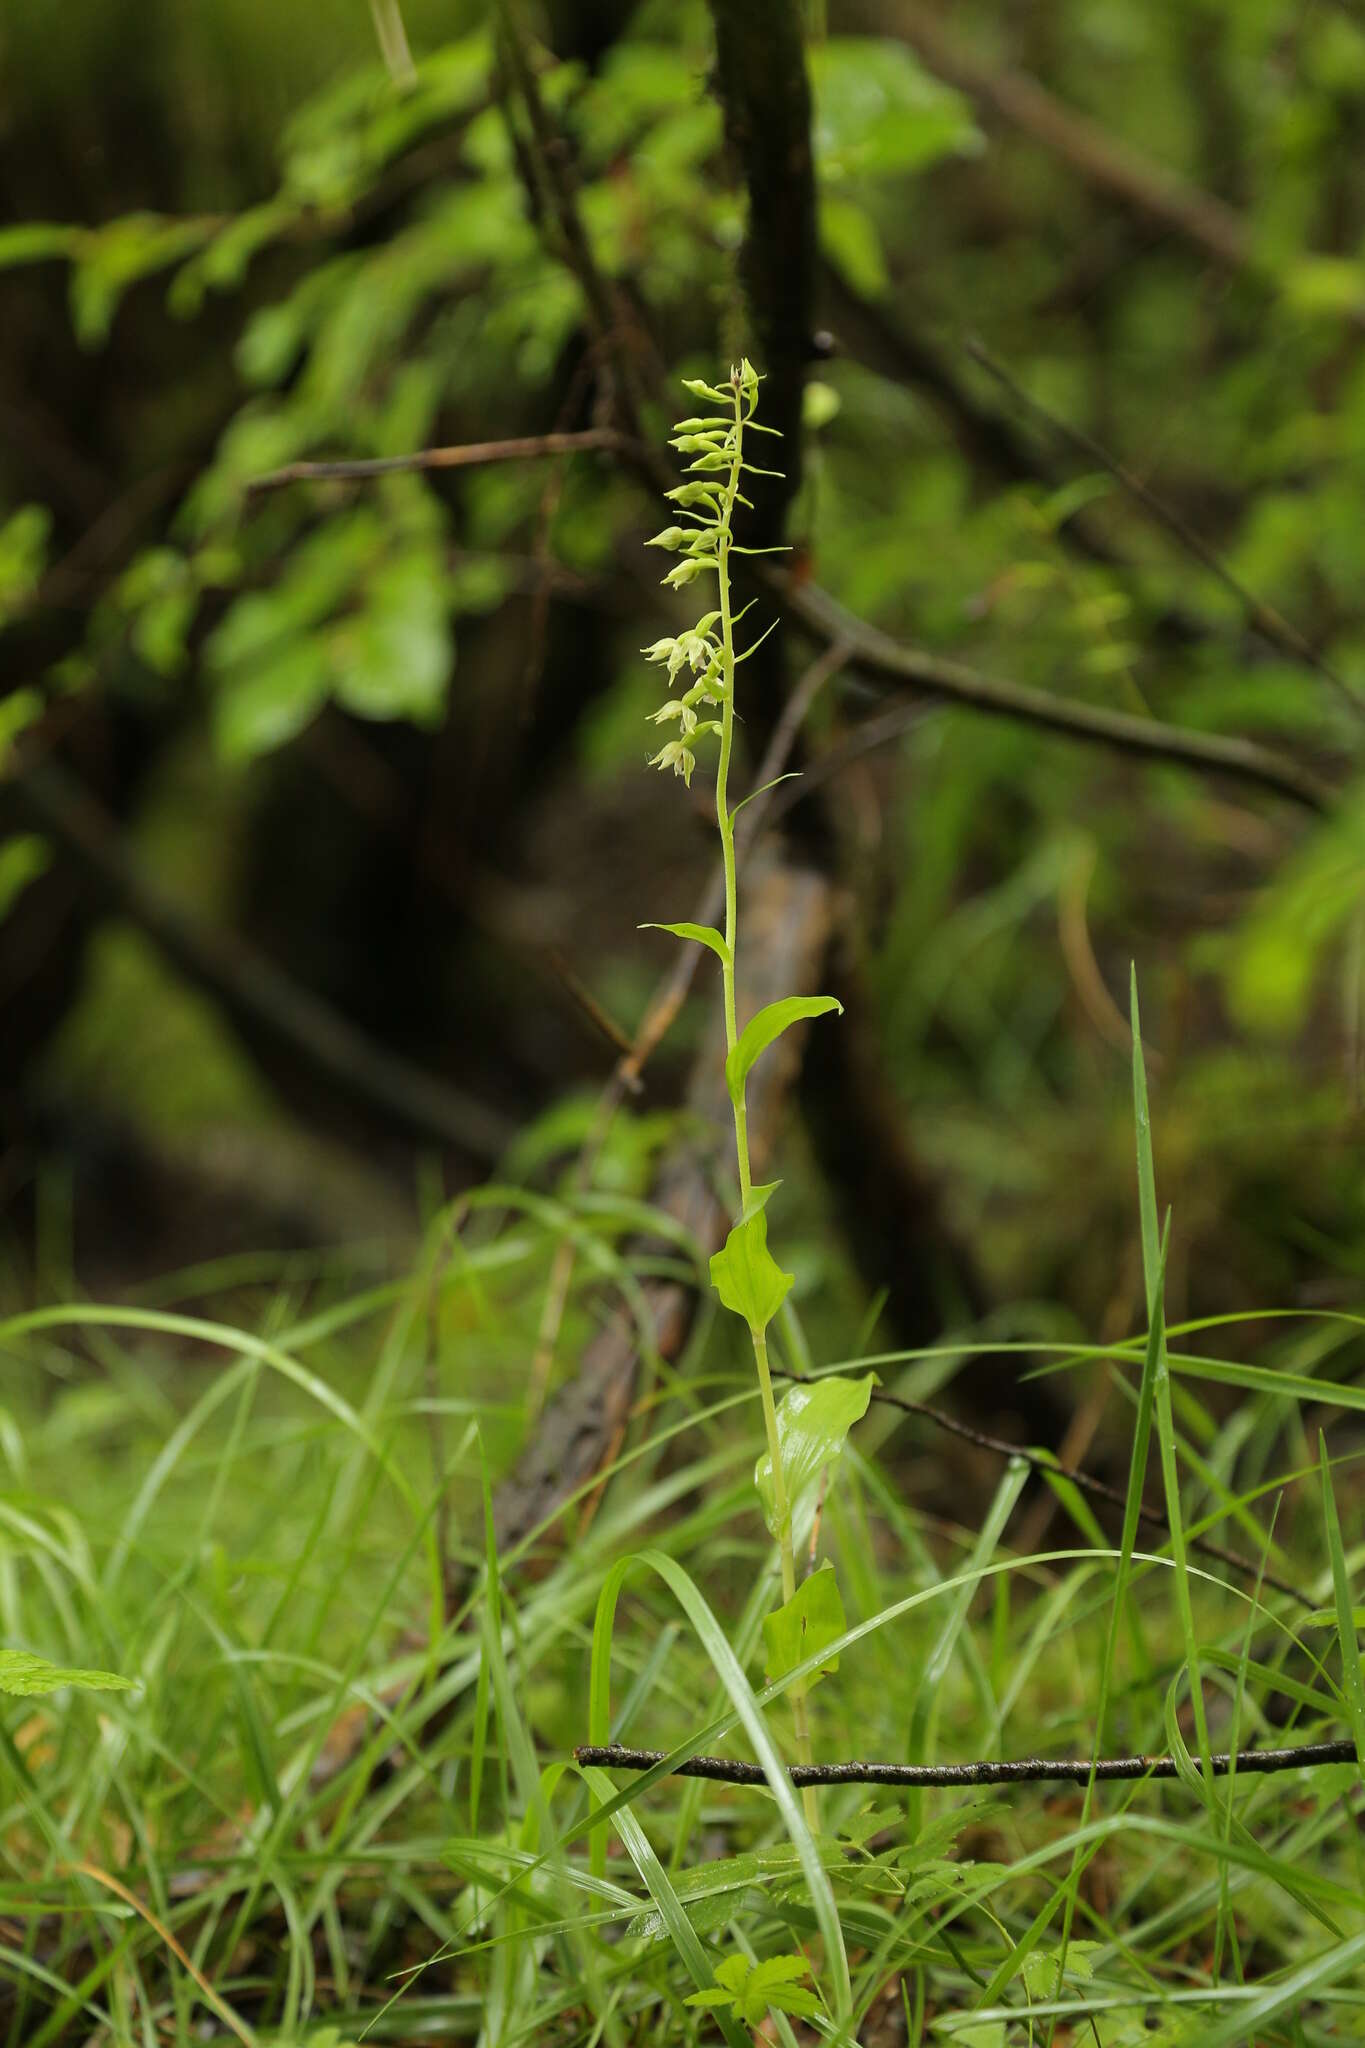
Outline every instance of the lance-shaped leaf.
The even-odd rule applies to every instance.
[[[777,1427],[788,1513],[793,1523],[804,1500],[810,1495],[823,1468],[840,1456],[849,1428],[866,1413],[877,1375],[871,1372],[858,1381],[836,1376],[791,1386],[777,1409]],[[771,1456],[765,1451],[756,1464],[755,1480],[770,1533],[779,1536]]]
[[[63,1688],[94,1690],[130,1690],[133,1680],[102,1671],[59,1667],[39,1655],[12,1649],[0,1649],[0,1694],[27,1696],[41,1695]]]
[[[758,1059],[771,1043],[793,1024],[834,1011],[842,1014],[842,1005],[836,998],[824,997],[787,997],[765,1006],[748,1022],[726,1060],[726,1081],[731,1100],[737,1105],[740,1101],[746,1077]]]
[[[764,1618],[763,1627],[766,1647],[765,1676],[767,1683],[775,1682],[830,1642],[838,1640],[846,1631],[846,1618],[833,1567],[828,1562],[804,1580],[791,1599],[775,1613]],[[808,1685],[838,1669],[838,1658],[835,1654],[807,1681]]]
[[[781,1270],[767,1248],[767,1219],[761,1208],[747,1215],[730,1230],[725,1246],[710,1261],[710,1278],[724,1306],[745,1319],[754,1335],[761,1335],[775,1314],[793,1283],[794,1276]]]
[[[659,929],[683,939],[693,941],[710,949],[720,960],[723,966],[728,966],[730,961],[730,951],[723,937],[715,928],[688,921],[671,923],[649,922],[639,925],[639,929]]]

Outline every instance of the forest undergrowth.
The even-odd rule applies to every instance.
[[[664,1774],[688,1756],[767,1743],[762,1619],[779,1591],[778,1555],[752,1508],[758,1393],[706,1313],[675,1369],[658,1360],[614,1464],[550,1527],[497,1550],[488,1487],[522,1434],[523,1390],[508,1374],[566,1238],[595,1248],[568,1322],[635,1311],[645,1274],[701,1270],[684,1243],[642,1269],[621,1254],[639,1210],[601,1195],[492,1188],[457,1237],[439,1214],[417,1272],[357,1291],[300,1261],[171,1277],[147,1306],[65,1305],[9,1317],[0,1340],[24,1365],[4,1414],[3,1630],[57,1668],[7,1672],[6,1771],[0,1949],[9,2042],[358,2040],[643,2041],[802,2037],[880,2041],[1338,2041],[1365,2031],[1359,1766],[1210,1776],[1208,1755],[1358,1733],[1364,1717],[1348,1580],[1361,1535],[1339,1529],[1333,1497],[1359,1453],[1320,1445],[1314,1422],[1365,1411],[1365,1392],[1339,1378],[1360,1338],[1353,1316],[1260,1318],[1261,1362],[1238,1364],[1239,1318],[1163,1331],[1150,1147],[1140,1114],[1139,1173],[1156,1308],[1149,1336],[1102,1348],[1027,1346],[1033,1369],[1098,1376],[1137,1446],[1119,1540],[1071,1483],[1054,1480],[1049,1515],[1028,1462],[1002,1462],[973,1517],[925,1510],[916,1484],[942,1452],[884,1403],[851,1433],[821,1507],[820,1542],[836,1560],[851,1620],[808,1664],[814,1755],[904,1762],[1114,1752],[1177,1758],[1176,1782],[894,1791],[854,1784],[825,1790],[818,1831],[771,1791]],[[838,1362],[904,1398],[939,1393],[981,1341],[971,1334],[924,1354],[871,1354]],[[586,1740],[648,1744],[669,1754],[648,1776],[618,1779],[573,1760]],[[1173,1534],[1134,1540],[1149,1426]],[[798,1298],[775,1328],[775,1359],[810,1362]],[[1208,1531],[1261,1569],[1248,1579],[1191,1551]]]

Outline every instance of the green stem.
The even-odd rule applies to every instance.
[[[728,567],[733,512],[741,470],[743,414],[741,389],[735,385],[735,453],[721,507],[716,546],[721,623],[723,693],[716,804],[724,867],[726,956],[722,962],[725,1025],[727,1052],[733,1051],[738,1039],[735,966],[737,939],[737,877],[733,817],[728,806],[728,780],[734,736],[735,661]],[[795,1597],[796,1579],[791,1520],[782,1465],[776,1410],[764,1332],[751,1329],[774,1487],[784,1601]],[[748,1207],[752,1189],[744,1082],[732,1102],[741,1209]],[[812,1761],[804,1681],[789,1688],[797,1755],[802,1764]],[[814,1787],[803,1787],[803,1806],[809,1826],[819,1828],[818,1796]]]

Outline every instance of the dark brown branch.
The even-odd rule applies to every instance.
[[[151,937],[170,962],[190,980],[212,992],[234,1023],[264,1034],[304,1060],[346,1094],[419,1137],[440,1139],[487,1164],[501,1156],[512,1128],[490,1107],[384,1051],[333,1009],[239,939],[204,926],[163,891],[126,850],[102,808],[65,771],[51,762],[26,769],[15,782],[16,794],[40,830],[51,833],[82,868],[101,893]]]
[[[800,11],[794,0],[746,0],[743,6],[711,0],[716,52],[713,86],[722,110],[726,139],[737,164],[748,199],[748,215],[739,268],[749,311],[743,346],[765,376],[762,420],[784,436],[770,465],[785,472],[781,478],[755,477],[745,486],[754,500],[754,513],[741,538],[762,546],[782,541],[785,512],[801,485],[802,391],[811,355],[816,264],[816,196],[811,141],[811,100]]]
[[[1042,1476],[1064,1480],[1122,1510],[1127,1506],[1126,1495],[1119,1489],[1090,1474],[1018,1444],[977,1429],[930,1404],[874,1388],[871,1400],[923,1419],[966,1442],[993,1455],[1023,1460]],[[1316,1604],[1301,1588],[1263,1568],[1259,1563],[1203,1535],[1190,1534],[1187,1538],[1190,1547],[1218,1561],[1254,1582],[1260,1580],[1311,1610]],[[1169,1536],[1169,1524],[1164,1512],[1141,1504],[1138,1511],[1140,1520]],[[812,1376],[773,1366],[773,1377],[812,1384]]]
[[[1174,1757],[1138,1755],[1094,1760],[1082,1758],[986,1760],[955,1764],[923,1765],[857,1761],[789,1767],[788,1774],[794,1786],[874,1784],[914,1788],[942,1788],[1041,1783],[1088,1784],[1092,1778],[1101,1781],[1175,1780],[1182,1774]],[[1214,1776],[1275,1773],[1358,1761],[1355,1741],[1346,1739],[1277,1749],[1259,1749],[1214,1753],[1210,1760]],[[766,1776],[760,1765],[716,1757],[696,1756],[677,1766],[673,1774],[738,1785],[765,1785]],[[664,1760],[667,1752],[615,1746],[580,1745],[573,1754],[582,1766],[645,1772]]]
[[[505,93],[502,105],[512,143],[542,229],[548,226],[559,241],[561,255],[583,291],[595,340],[614,364],[620,381],[620,413],[631,433],[640,439],[644,391],[636,356],[653,356],[639,322],[631,318],[621,292],[598,266],[577,202],[568,147],[546,108],[514,0],[498,0],[498,50],[527,117],[530,141],[517,133]]]
[[[618,431],[604,427],[423,449],[410,454],[376,458],[328,461],[298,461],[249,480],[245,488],[250,496],[301,482],[366,481],[393,474],[442,471],[512,461],[543,459],[585,452],[625,453],[634,445]]]
[[[985,675],[958,662],[903,645],[881,630],[857,620],[817,585],[793,583],[783,572],[767,569],[762,576],[775,597],[817,640],[847,644],[851,668],[885,680],[1114,749],[1255,784],[1319,813],[1330,811],[1334,800],[1331,789],[1300,763],[1252,740],[1200,732],[1064,698],[1051,692]]]
[[[1274,649],[1308,668],[1327,681],[1357,717],[1365,716],[1365,705],[1342,676],[1325,661],[1296,626],[1242,583],[1219,555],[1177,511],[1085,431],[1064,420],[1027,392],[1009,370],[975,337],[966,342],[967,355],[987,372],[1025,413],[1066,444],[1105,471],[1158,524],[1217,579],[1244,608],[1248,624]]]

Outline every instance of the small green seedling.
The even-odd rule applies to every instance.
[[[769,1251],[767,1205],[777,1183],[755,1186],[751,1180],[746,1107],[746,1079],[765,1050],[791,1025],[842,1009],[834,997],[788,997],[766,1005],[739,1031],[736,1010],[737,884],[734,826],[739,806],[730,807],[729,782],[734,738],[736,670],[759,643],[735,653],[729,559],[738,549],[731,532],[735,506],[749,503],[740,488],[742,475],[757,468],[745,459],[745,435],[775,432],[754,420],[760,378],[745,358],[722,389],[684,379],[687,391],[710,410],[678,422],[672,446],[690,458],[688,480],[669,493],[677,519],[648,542],[678,557],[662,581],[677,589],[714,574],[719,602],[690,629],[642,650],[649,661],[666,666],[670,686],[682,679],[687,686],[652,715],[652,723],[678,728],[650,763],[691,783],[699,745],[717,741],[716,814],[724,862],[725,932],[690,922],[648,926],[709,948],[721,965],[727,1052],[725,1078],[732,1105],[740,1212],[724,1246],[711,1260],[711,1279],[723,1306],[743,1319],[750,1332],[768,1445],[754,1476],[768,1528],[779,1544],[785,1607],[765,1624],[770,1680],[779,1679],[844,1632],[843,1612],[831,1573],[812,1591],[796,1588],[795,1556],[797,1524],[809,1513],[822,1471],[839,1455],[848,1430],[866,1411],[875,1374],[856,1382],[832,1379],[792,1388],[778,1407],[772,1389],[766,1333],[793,1282]],[[809,1680],[790,1686],[797,1752],[802,1763],[812,1760],[805,1698]],[[816,1818],[814,1793],[806,1788],[807,1817]]]
[[[694,1992],[683,1999],[686,2005],[716,2011],[731,2009],[746,2027],[757,2028],[765,2023],[769,2009],[804,2018],[818,2016],[823,2009],[817,1995],[798,1981],[810,1973],[809,1961],[800,1954],[784,1954],[753,1964],[742,1954],[728,1958],[716,1967],[716,1988]]]

